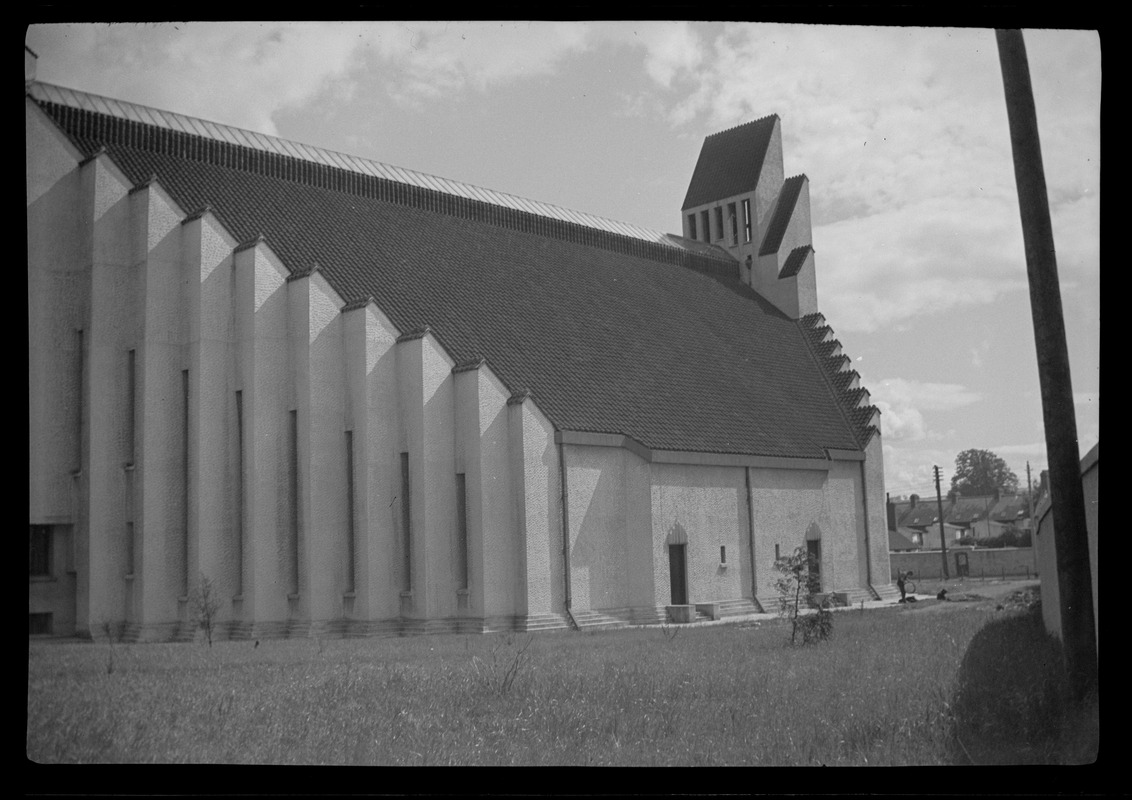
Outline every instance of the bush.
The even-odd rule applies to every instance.
[[[1098,703],[1095,697],[1078,706],[1070,697],[1060,642],[1045,630],[1038,606],[1024,613],[991,621],[972,638],[962,661],[956,683],[957,689],[952,705],[954,716],[953,742],[957,763],[990,764],[1037,764],[1086,763],[1095,760],[1099,746]]]
[[[818,566],[813,560],[805,547],[797,547],[791,555],[775,560],[774,568],[781,574],[775,583],[779,596],[779,613],[791,621],[791,644],[797,644],[800,633],[802,645],[826,640],[832,633],[832,614],[825,603],[818,603],[816,595],[820,593]],[[817,608],[813,613],[808,612],[812,608]]]

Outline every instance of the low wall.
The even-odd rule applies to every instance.
[[[970,578],[1036,577],[1038,573],[1034,548],[1003,548],[973,549],[962,547],[949,547],[947,551],[948,576],[955,579],[958,575],[955,553],[967,554]],[[937,579],[942,577],[941,553],[939,549],[890,553],[892,579],[895,580],[898,572],[911,570],[917,579]]]

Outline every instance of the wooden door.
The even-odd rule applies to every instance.
[[[673,605],[687,605],[686,565],[686,544],[670,544],[669,549],[671,593],[671,601]]]

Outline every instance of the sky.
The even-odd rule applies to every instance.
[[[705,135],[774,113],[781,118],[786,174],[809,177],[819,306],[882,413],[886,490],[893,496],[934,494],[933,467],[939,465],[946,493],[959,451],[989,449],[1005,459],[1025,487],[1027,462],[1036,476],[1047,466],[1036,351],[1003,85],[994,33],[991,29],[650,21],[644,22],[441,22],[72,24],[31,25],[25,42],[38,56],[38,80],[232,125],[662,231],[680,233],[682,202]],[[1087,30],[1025,30],[1052,219],[1081,456],[1099,441],[1100,34]]]

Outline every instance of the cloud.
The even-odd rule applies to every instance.
[[[941,487],[945,494],[950,485],[950,478],[953,467],[955,454],[950,451],[927,448],[910,448],[884,443],[883,452],[886,492],[894,496],[916,493],[922,497],[935,496],[933,467],[939,465],[941,474]]]
[[[273,113],[309,100],[331,80],[344,75],[353,62],[357,42],[362,33],[358,26],[336,23],[180,23],[174,24],[50,25],[29,28],[28,41],[43,42],[52,55],[40,67],[39,78],[52,83],[54,74],[80,76],[67,82],[71,87],[267,133],[276,134]]]
[[[923,411],[948,411],[977,403],[982,399],[980,394],[957,384],[933,383],[897,378],[890,378],[866,384],[871,387],[871,400],[882,412],[882,433],[886,442],[913,441],[943,438],[943,435],[930,432],[924,420]]]
[[[585,51],[593,45],[593,31],[586,23],[506,22],[399,22],[395,23],[376,23],[367,29],[364,44],[368,57],[374,60],[389,94],[395,101],[411,103],[437,100],[463,90],[485,91],[489,88],[553,73],[565,57]]]
[[[644,68],[649,77],[665,89],[670,88],[677,77],[687,75],[700,65],[704,57],[704,48],[699,36],[688,23],[676,23],[654,22],[634,26],[636,37],[645,50]]]
[[[688,93],[670,105],[669,122],[708,133],[775,112],[781,116],[786,174],[806,173],[811,183],[821,306],[846,331],[876,331],[919,317],[995,303],[1007,292],[1027,290],[1023,244],[997,46],[991,30],[736,24],[728,25],[704,46],[705,54],[687,73],[695,80]],[[1065,278],[1095,282],[1099,269],[1099,121],[1100,49],[1097,34],[1086,31],[1027,31],[1052,215],[1059,258]]]

